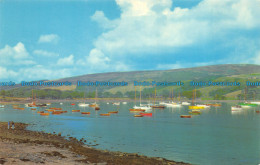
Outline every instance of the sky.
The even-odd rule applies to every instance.
[[[131,0],[0,0],[0,82],[7,81],[16,81],[53,80],[61,78],[96,73],[144,70],[162,70],[195,67],[220,64],[260,64],[260,0]]]

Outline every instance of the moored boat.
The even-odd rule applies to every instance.
[[[98,114],[101,116],[110,116],[110,113],[106,113],[104,114]]]
[[[89,116],[90,112],[81,112],[81,114],[88,114]]]
[[[80,110],[72,110],[72,112],[80,112]]]
[[[184,118],[191,118],[191,115],[182,115],[179,117]]]
[[[134,117],[143,117],[143,115],[134,115]]]
[[[129,109],[130,112],[145,112],[145,110],[143,109]]]
[[[242,110],[242,106],[237,105],[235,106],[231,106],[231,110],[234,111]]]
[[[49,113],[40,113],[40,115],[45,116],[49,116]]]
[[[112,113],[115,114],[119,112],[117,111],[110,111],[107,113]]]
[[[140,115],[151,117],[152,117],[152,113],[140,113]]]

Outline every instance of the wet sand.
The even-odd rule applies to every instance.
[[[186,165],[187,163],[173,161],[162,158],[148,157],[139,155],[134,153],[112,152],[104,150],[100,150],[92,148],[87,146],[83,143],[85,139],[78,140],[72,137],[68,140],[63,137],[59,135],[45,133],[41,132],[33,131],[26,130],[27,124],[19,123],[15,123],[15,130],[7,129],[7,122],[0,122],[0,164],[10,165],[9,164],[15,165],[26,164],[62,164],[66,165],[73,164],[97,164],[101,165],[105,164],[112,165],[154,165],[152,164],[161,165],[171,165],[175,164],[180,165]]]

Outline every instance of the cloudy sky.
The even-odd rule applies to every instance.
[[[26,81],[46,79],[53,79],[86,74],[119,71],[170,69],[192,67],[219,64],[236,64],[241,63],[260,64],[260,0],[36,0],[0,0],[0,81]]]

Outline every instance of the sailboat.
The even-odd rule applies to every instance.
[[[196,100],[196,89],[194,89],[193,92],[192,102],[192,106],[189,106],[189,109],[204,109],[205,107],[201,105],[194,105],[194,100]]]
[[[99,105],[96,103],[97,101],[96,102],[97,98],[97,87],[96,89],[95,98],[95,102],[91,104],[89,104],[89,107],[94,107],[96,111],[97,110],[100,110]]]
[[[255,104],[247,102],[247,96],[246,98],[247,92],[247,86],[244,91],[244,103],[239,103],[239,104],[242,108],[246,108],[257,107],[257,104]]]
[[[172,102],[166,104],[166,106],[171,107],[181,107],[181,104],[175,103],[173,100],[173,87],[172,89]]]
[[[140,106],[136,106],[136,105],[133,107],[134,108],[129,110],[133,112],[137,112],[140,111],[138,112],[142,111],[146,111],[151,110],[151,107],[148,105],[142,105],[141,100],[141,86],[140,89]],[[136,89],[135,91],[135,99],[136,97]]]
[[[160,105],[156,104],[156,86],[155,89],[155,93],[154,104],[150,106],[153,108],[161,108],[162,109],[166,107],[164,105]]]
[[[85,96],[85,92],[84,94],[84,103],[79,103],[78,106],[85,107],[89,105],[90,104],[86,104],[85,102],[86,100]]]

